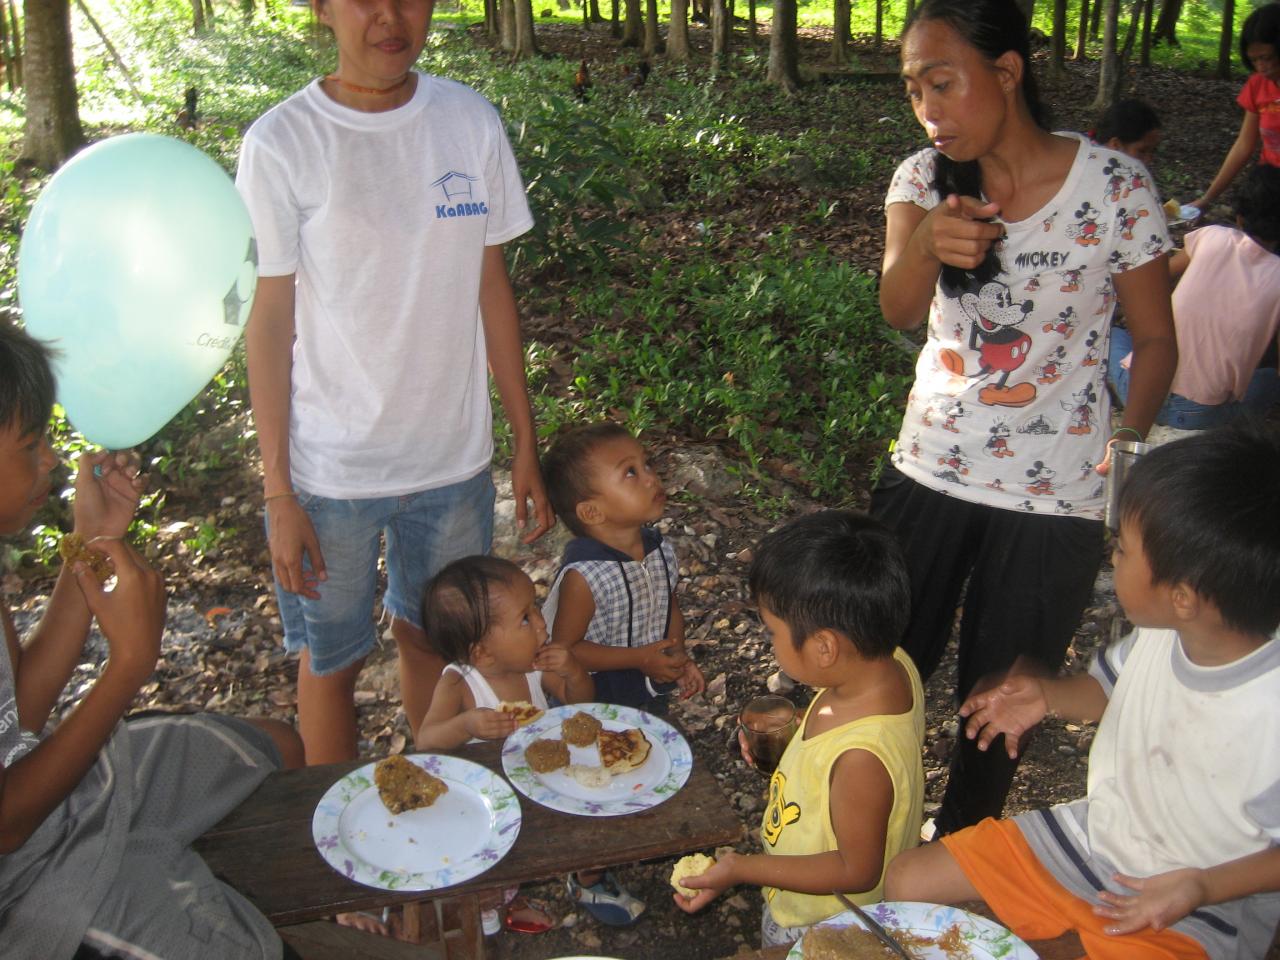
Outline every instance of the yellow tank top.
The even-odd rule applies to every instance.
[[[909,657],[899,647],[893,655],[910,676],[913,704],[909,711],[895,715],[878,715],[861,718],[806,740],[804,736],[809,714],[821,697],[821,690],[810,705],[799,730],[787,747],[769,784],[769,800],[762,823],[764,853],[774,855],[809,855],[838,849],[830,817],[829,775],[836,760],[849,749],[864,749],[877,757],[890,775],[894,790],[881,874],[874,889],[850,897],[861,905],[881,901],[885,866],[900,852],[918,844],[923,805],[924,781],[921,754],[924,730],[924,694],[919,676]],[[845,910],[834,897],[799,893],[766,886],[763,891],[774,920],[783,927],[805,926]]]

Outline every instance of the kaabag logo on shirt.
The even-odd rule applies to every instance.
[[[455,171],[449,171],[430,185],[440,190],[444,201],[435,205],[435,215],[437,219],[477,216],[486,216],[489,211],[484,200],[473,201],[473,184],[479,181],[478,177]]]

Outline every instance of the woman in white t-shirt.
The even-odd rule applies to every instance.
[[[491,371],[514,435],[512,474],[518,522],[524,527],[530,498],[536,519],[529,540],[555,522],[540,479],[516,307],[502,247],[533,224],[501,120],[489,102],[462,84],[414,71],[429,29],[433,0],[312,0],[315,17],[336,36],[338,66],[259,118],[245,136],[237,180],[256,228],[260,281],[246,336],[250,391],[262,457],[268,534],[287,648],[300,654],[297,713],[309,763],[334,762],[358,755],[353,688],[376,635],[373,613],[381,538],[385,537],[387,586],[382,605],[398,647],[403,701],[410,730],[420,726],[444,662],[427,646],[419,615],[423,585],[451,559],[489,551],[493,523],[492,431],[487,374]]]
[[[902,163],[886,198],[887,231],[881,290],[881,308],[892,327],[910,330],[927,321],[927,337],[892,460],[872,498],[872,510],[903,537],[912,574],[913,613],[903,645],[927,678],[943,656],[963,590],[957,696],[962,700],[985,675],[1005,671],[1022,658],[1056,670],[1090,593],[1103,548],[1101,465],[1110,435],[1141,440],[1166,392],[1176,361],[1166,262],[1167,229],[1144,166],[1079,136],[1048,133],[1030,67],[1026,21],[1015,0],[924,0],[908,24],[902,44],[902,73],[913,109],[933,144]],[[978,752],[963,739],[953,752],[948,790],[935,824],[943,834],[1000,812],[1015,768],[1003,751]],[[1125,307],[1135,339],[1133,390],[1122,427],[1111,434],[1105,380],[1107,336],[1117,295]]]

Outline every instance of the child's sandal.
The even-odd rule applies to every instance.
[[[589,887],[583,887],[572,874],[567,879],[567,885],[570,896],[584,907],[599,922],[612,926],[629,926],[635,923],[646,909],[646,905],[634,897],[618,883],[615,876],[607,871],[602,879]]]

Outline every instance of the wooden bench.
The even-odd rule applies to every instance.
[[[429,910],[411,909],[406,914],[435,952],[418,951],[414,956],[455,959],[484,956],[476,894],[562,876],[574,872],[669,857],[739,841],[745,829],[710,772],[696,759],[687,784],[657,807],[619,817],[584,817],[549,810],[520,795],[522,825],[514,846],[496,865],[474,879],[429,894],[434,904]],[[341,913],[423,902],[423,892],[395,892],[364,886],[338,873],[321,858],[312,838],[312,817],[322,795],[339,779],[368,760],[273,773],[241,806],[197,841],[195,847],[217,876],[246,896],[279,928],[286,939],[308,960],[353,955],[344,945],[356,931],[339,930],[336,925],[302,926]],[[500,742],[467,745],[450,753],[501,772]],[[382,952],[364,952],[359,955],[379,958],[405,956],[393,942],[382,939]]]

